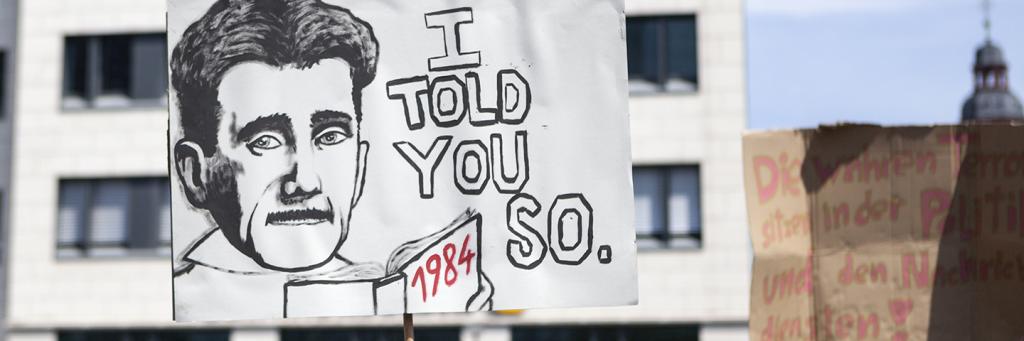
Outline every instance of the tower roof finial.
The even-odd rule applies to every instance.
[[[991,41],[991,25],[992,27],[991,18],[991,6],[992,8],[991,0],[982,0],[982,6],[984,17],[984,24],[983,22],[985,33],[986,41]]]

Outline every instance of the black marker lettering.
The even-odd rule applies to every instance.
[[[439,136],[434,142],[426,155],[422,153],[414,146],[408,142],[398,142],[393,144],[394,147],[401,155],[419,174],[419,179],[420,197],[424,199],[434,198],[434,172],[439,165],[442,157],[448,148],[453,136]]]
[[[464,23],[473,23],[473,13],[471,8],[458,8],[425,14],[426,28],[441,29],[443,33],[445,49],[445,55],[427,59],[429,71],[444,71],[462,68],[480,67],[481,61],[480,51],[464,52],[462,48],[461,27]]]
[[[388,98],[396,100],[401,100],[403,103],[407,125],[410,130],[417,130],[424,127],[424,113],[430,106],[429,100],[425,104],[421,99],[421,95],[426,94],[428,89],[427,76],[418,76],[409,78],[392,80],[386,83],[386,89]],[[416,109],[411,108],[415,102]]]
[[[456,148],[454,154],[454,177],[456,185],[463,194],[472,195],[477,195],[482,193],[489,179],[489,171],[487,161],[487,149],[481,141],[475,140],[468,140],[460,143]]]
[[[528,83],[519,72],[513,69],[501,70],[498,75],[497,89],[499,110],[501,110],[501,122],[505,124],[510,124],[514,125],[521,124],[525,119],[529,112],[532,99],[532,94]]]
[[[468,72],[465,77],[466,81],[469,109],[469,119],[471,124],[478,127],[492,125],[497,123],[498,108],[489,108],[483,107],[482,103],[480,82],[478,74],[472,72]]]
[[[534,269],[542,262],[546,255],[547,249],[541,234],[524,220],[523,214],[535,219],[540,212],[540,205],[536,199],[528,194],[522,193],[514,195],[507,205],[507,228],[519,239],[508,239],[506,253],[511,265],[521,269]]]
[[[459,124],[466,115],[468,106],[465,84],[455,76],[442,76],[434,79],[431,85],[432,114],[431,116],[435,124],[439,127],[453,127]]]
[[[509,169],[504,146],[503,145],[503,139],[501,134],[492,134],[490,147],[491,161],[491,172],[493,175],[493,181],[499,192],[509,194],[517,193],[521,191],[529,180],[529,165],[527,147],[527,131],[517,131],[515,134],[515,163],[512,172],[512,176],[507,176]]]
[[[564,194],[557,196],[548,214],[548,244],[552,251],[552,256],[557,263],[567,265],[580,265],[591,252],[593,241],[593,210],[582,194]],[[577,241],[571,245],[565,245],[566,228],[573,229]],[[566,227],[567,223],[572,226]]]

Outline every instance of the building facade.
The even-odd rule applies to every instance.
[[[330,318],[202,324],[171,323],[171,274],[169,270],[169,224],[167,205],[167,125],[164,24],[165,0],[49,1],[20,1],[15,12],[0,9],[0,25],[7,20],[2,13],[17,13],[17,57],[11,116],[13,122],[10,203],[5,325],[10,340],[56,341],[101,340],[371,340],[399,338],[401,317]],[[744,208],[740,136],[747,123],[743,0],[626,0],[630,66],[630,104],[639,254],[640,305],[634,307],[542,310],[509,313],[435,314],[416,316],[418,340],[746,340],[751,255]]]
[[[16,0],[0,0],[0,230],[4,229],[7,213],[2,208],[6,206],[10,173],[10,135],[13,88],[12,83],[14,79],[14,70],[16,18]]]
[[[16,8],[16,0],[0,0],[0,306],[4,306],[3,283],[6,283],[4,270],[7,257],[5,240],[9,218],[8,208],[10,184],[11,128],[13,101],[12,97],[14,93],[12,83],[14,79],[15,56]],[[4,319],[3,311],[0,311],[0,320]],[[0,326],[0,336],[4,331]]]

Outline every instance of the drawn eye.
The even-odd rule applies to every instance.
[[[347,139],[349,136],[342,131],[341,129],[337,128],[329,128],[316,137],[315,143],[319,145],[324,146],[336,145],[340,143]]]
[[[282,145],[280,139],[271,135],[260,135],[260,136],[248,143],[247,147],[254,153],[258,155],[257,149],[263,151],[276,149]]]

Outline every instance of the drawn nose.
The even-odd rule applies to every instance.
[[[282,202],[287,203],[304,200],[308,198],[321,193],[321,182],[317,173],[313,170],[311,158],[299,156],[295,161],[290,172],[285,177],[282,182]]]

